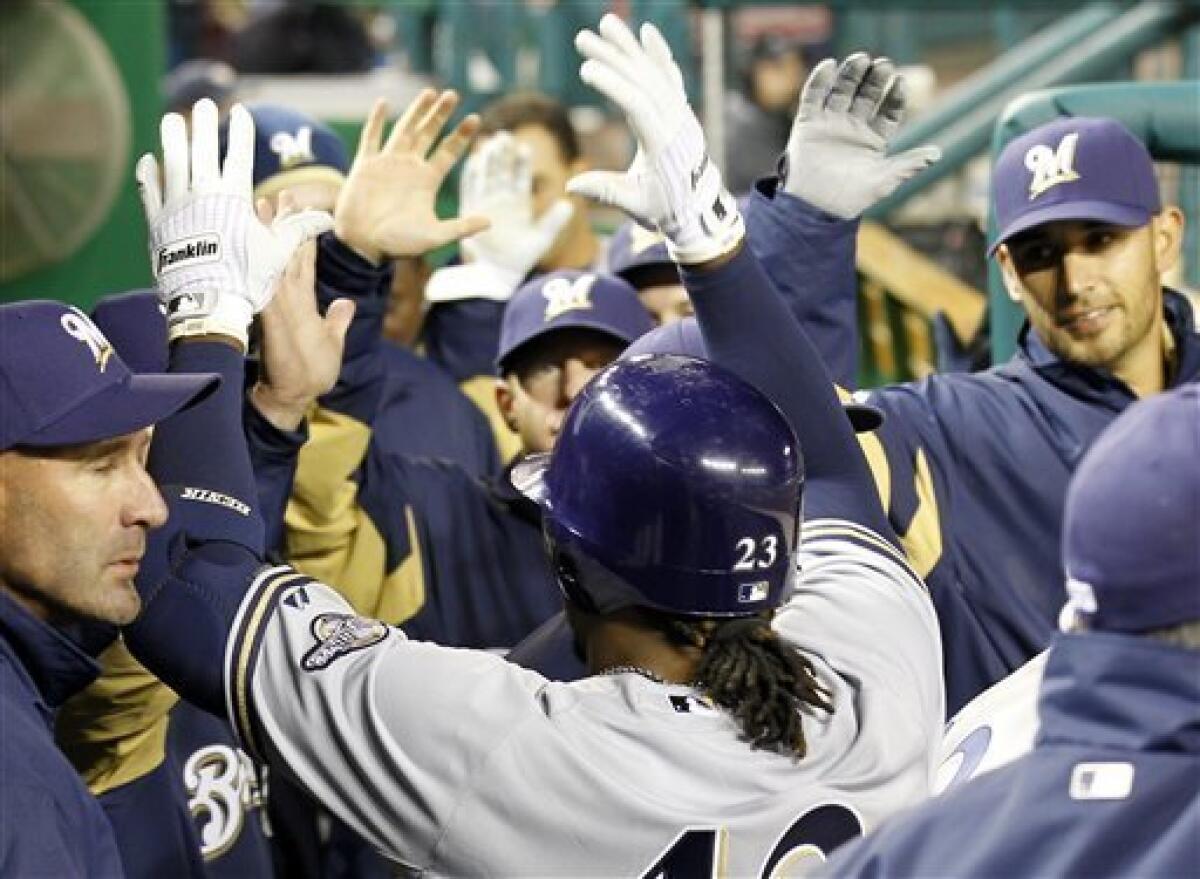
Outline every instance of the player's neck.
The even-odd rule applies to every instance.
[[[544,267],[546,271],[569,269],[586,270],[593,266],[599,253],[599,240],[592,231],[590,226],[586,221],[580,222],[573,220],[564,232],[561,243],[553,254],[553,265]]]
[[[1170,367],[1167,354],[1166,333],[1169,332],[1161,322],[1157,322],[1144,339],[1125,354],[1113,367],[1113,374],[1119,379],[1140,399],[1162,392],[1166,388]]]
[[[696,649],[674,643],[661,630],[647,624],[639,615],[620,613],[597,618],[587,635],[586,650],[589,671],[597,675],[616,668],[643,670],[667,683],[688,683],[695,679],[700,654]]]

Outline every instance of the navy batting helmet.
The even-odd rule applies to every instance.
[[[603,614],[628,606],[644,606],[680,616],[746,616],[779,606],[787,599],[799,526],[804,466],[797,440],[782,413],[757,389],[711,362],[673,355],[650,355],[617,361],[596,376],[572,404],[553,452],[524,460],[513,470],[513,484],[543,507],[543,527],[559,580],[569,600]]]

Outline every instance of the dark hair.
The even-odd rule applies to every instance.
[[[702,650],[695,684],[710,699],[737,719],[748,742],[755,748],[774,749],[791,753],[797,760],[807,754],[802,722],[802,712],[806,706],[828,712],[833,709],[829,692],[818,683],[812,663],[792,645],[780,638],[766,615],[746,618],[689,620],[675,617],[665,617],[667,631],[674,639]]]
[[[581,156],[581,149],[578,135],[571,121],[567,107],[555,100],[538,92],[514,92],[498,99],[485,107],[481,112],[481,137],[501,131],[513,131],[524,126],[534,125],[543,128],[554,138],[565,162],[573,162]]]

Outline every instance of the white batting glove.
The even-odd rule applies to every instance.
[[[574,213],[574,207],[568,199],[559,199],[540,217],[535,219],[533,212],[533,175],[529,148],[507,132],[499,132],[486,140],[466,161],[460,183],[460,210],[463,215],[480,215],[490,219],[491,225],[487,230],[461,240],[464,265],[446,267],[435,272],[426,287],[425,298],[433,303],[474,297],[506,301],[555,243]]]
[[[825,59],[813,69],[804,87],[780,170],[782,190],[842,219],[852,219],[894,191],[903,182],[937,161],[942,156],[939,147],[930,144],[893,156],[887,156],[887,147],[904,118],[907,100],[904,80],[888,58],[873,59],[861,51],[846,58],[839,67],[833,59]]]
[[[223,169],[218,164],[218,115],[215,103],[205,98],[194,105],[191,121],[190,159],[187,126],[179,114],[166,114],[161,124],[165,192],[160,188],[158,163],[152,154],[143,155],[137,164],[136,176],[148,224],[152,267],[167,314],[170,340],[193,335],[221,334],[237,339],[246,346],[250,320],[270,301],[277,281],[295,250],[305,241],[332,227],[332,218],[324,212],[304,211],[282,218],[269,227],[258,221],[252,199],[254,124],[247,110],[235,104],[230,117],[228,150]]]
[[[703,132],[687,100],[682,76],[663,37],[652,24],[642,24],[639,41],[619,18],[609,13],[602,18],[597,34],[585,29],[576,36],[576,48],[587,58],[580,70],[581,79],[622,108],[639,143],[638,153],[625,173],[586,172],[568,182],[567,190],[622,209],[640,223],[663,233],[673,260],[683,265],[705,262],[732,251],[744,237],[744,225],[733,198],[725,188],[719,171],[708,157]]]

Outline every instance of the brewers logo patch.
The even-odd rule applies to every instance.
[[[335,660],[350,653],[375,645],[387,637],[388,627],[380,621],[341,613],[327,613],[317,616],[312,623],[312,633],[317,642],[302,658],[301,667],[307,671],[318,671],[326,668]]]

